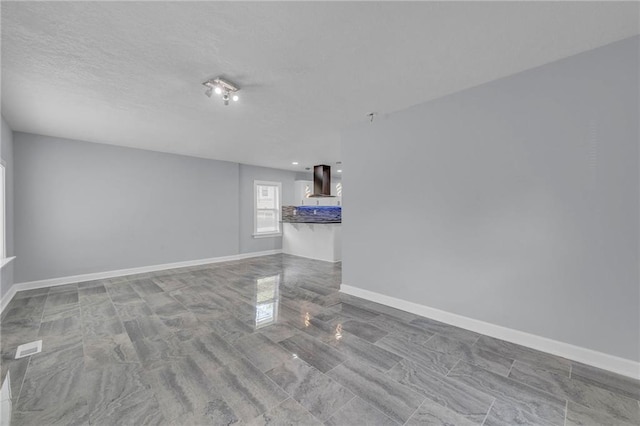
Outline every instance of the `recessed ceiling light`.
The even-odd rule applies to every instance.
[[[291,165],[298,165],[299,163],[295,161],[291,163],[293,164]]]
[[[342,173],[342,170],[340,169],[337,170],[338,173]]]

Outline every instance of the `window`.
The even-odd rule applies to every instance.
[[[264,237],[280,235],[281,231],[280,225],[281,203],[281,183],[277,182],[254,181],[254,237]]]

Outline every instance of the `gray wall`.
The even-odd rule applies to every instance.
[[[2,116],[1,124],[0,157],[5,164],[6,188],[6,194],[5,198],[6,206],[6,215],[5,219],[6,229],[6,241],[7,257],[14,256],[14,211],[13,207],[14,203],[13,180],[13,133]],[[0,298],[4,297],[7,292],[13,283],[13,271],[14,265],[13,262],[2,268],[0,272]]]
[[[638,36],[405,110],[344,130],[342,147],[345,180],[350,196],[345,199],[343,234],[343,283],[632,360],[639,360],[640,333],[638,257],[639,213]]]
[[[238,209],[239,203],[238,164],[20,133],[14,132],[16,241],[15,281],[22,282],[58,277],[238,254]]]
[[[282,237],[253,238],[253,234],[254,220],[253,216],[254,202],[253,198],[254,184],[255,180],[282,182],[282,205],[291,205],[294,201],[294,185],[296,173],[292,171],[288,171],[240,164],[240,228],[239,232],[240,240],[239,245],[240,249],[240,253],[245,253],[278,249],[282,249]]]

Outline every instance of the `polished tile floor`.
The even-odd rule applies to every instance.
[[[342,266],[284,255],[273,256],[19,292],[5,310],[2,322],[2,377],[10,370],[14,402],[13,425],[95,424],[104,425],[182,424],[187,425],[314,425],[476,425],[638,425],[640,421],[640,385],[635,381],[557,357],[338,293]],[[43,353],[17,360],[12,359],[18,344],[43,339]]]

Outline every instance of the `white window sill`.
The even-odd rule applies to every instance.
[[[12,261],[14,258],[15,260],[15,256],[11,257],[5,258],[4,259],[0,259],[0,269],[1,269],[6,265]]]
[[[282,232],[278,232],[274,233],[269,233],[253,234],[253,238],[265,238],[280,237],[282,236]]]

